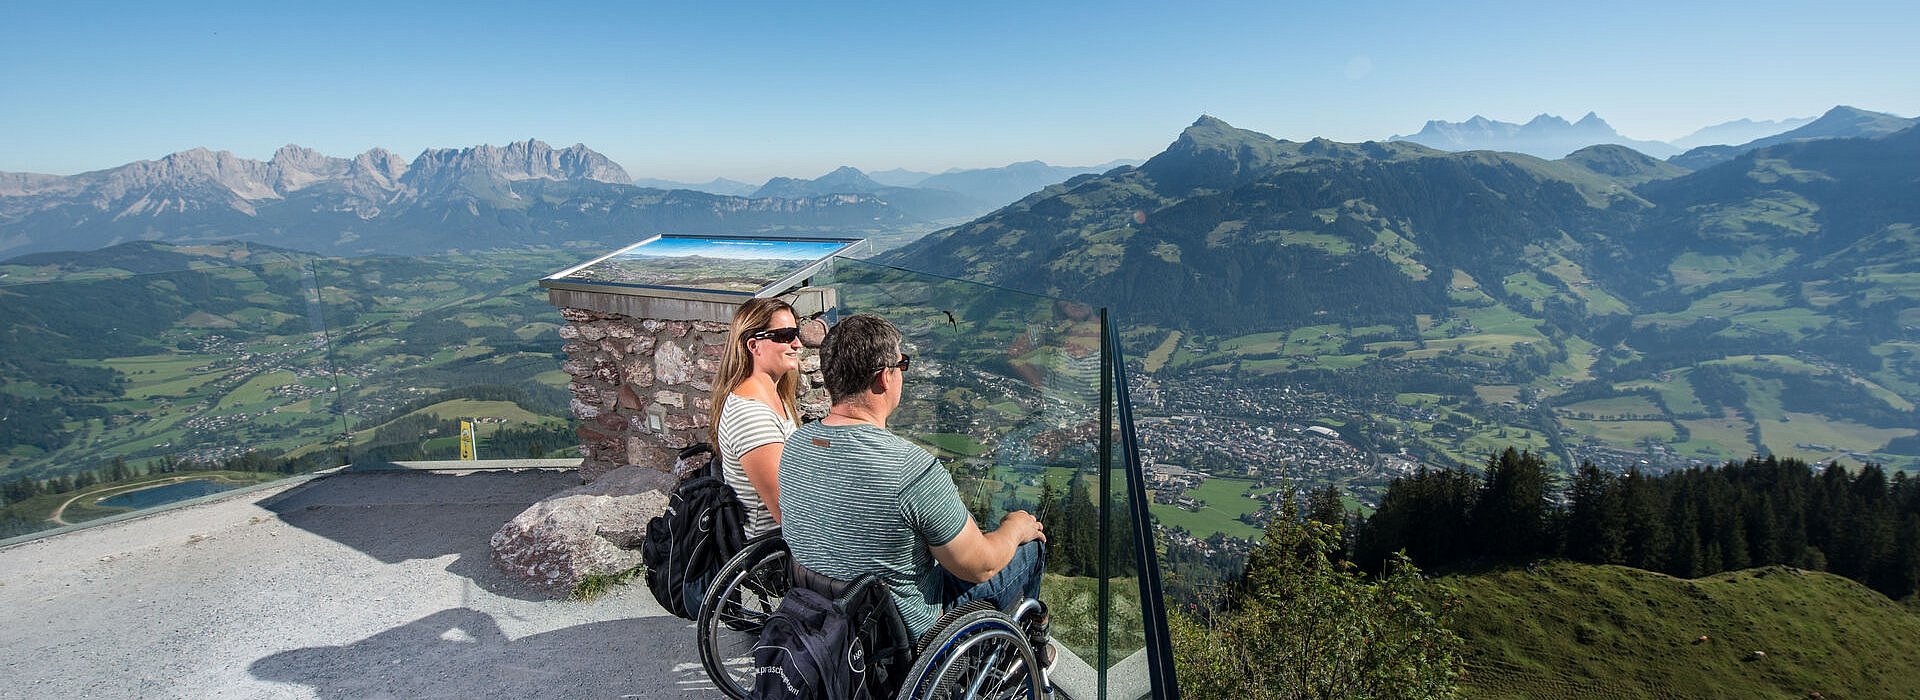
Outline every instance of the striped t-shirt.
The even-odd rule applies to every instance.
[[[762,402],[729,393],[726,399],[717,431],[724,479],[735,490],[748,514],[744,535],[749,538],[774,529],[778,526],[766,504],[749,479],[740,460],[746,453],[764,445],[782,443],[794,429],[793,421]]]
[[[819,574],[846,582],[868,573],[879,573],[890,589],[909,630],[918,637],[939,618],[943,582],[934,576],[934,560],[928,547],[946,544],[961,532],[970,518],[949,472],[924,450],[883,429],[867,424],[832,426],[813,421],[796,429],[783,449],[779,475],[784,536],[796,561]]]

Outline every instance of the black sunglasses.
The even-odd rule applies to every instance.
[[[911,356],[905,353],[901,353],[900,358],[897,363],[883,366],[873,371],[877,373],[882,372],[889,368],[897,368],[904,373],[910,368],[911,362]]]
[[[776,329],[765,329],[749,334],[746,339],[768,339],[781,344],[790,343],[798,337],[800,332],[796,326]]]

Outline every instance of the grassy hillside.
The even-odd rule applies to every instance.
[[[1807,698],[1814,692],[1827,699],[1920,697],[1920,612],[1839,576],[1784,567],[1766,567],[1689,580],[1628,568],[1555,562],[1534,568],[1446,578],[1462,603],[1453,615],[1454,627],[1468,644],[1468,674],[1461,688],[1463,698]]]

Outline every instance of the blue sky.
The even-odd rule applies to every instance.
[[[1032,158],[1070,166],[1152,156],[1202,113],[1282,138],[1357,141],[1413,133],[1429,118],[1522,121],[1544,111],[1573,120],[1593,110],[1630,138],[1672,139],[1723,120],[1812,116],[1838,104],[1920,116],[1920,2],[1315,3],[947,2],[934,3],[396,2],[99,3],[9,0],[0,18],[0,170],[72,174],[203,146],[261,160],[288,142],[344,158],[377,146],[411,158],[423,149],[540,139],[558,147],[584,142],[639,176],[699,181],[721,176],[758,183],[773,175],[815,177],[843,164],[867,170],[990,167]]]

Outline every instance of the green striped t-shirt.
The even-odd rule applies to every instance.
[[[928,547],[946,544],[961,532],[970,517],[947,470],[930,453],[891,433],[871,425],[828,426],[815,421],[795,429],[784,447],[778,473],[783,534],[796,561],[822,575],[847,582],[867,573],[879,573],[890,589],[908,628],[915,637],[925,632],[940,615],[941,582],[933,576],[935,562]]]

